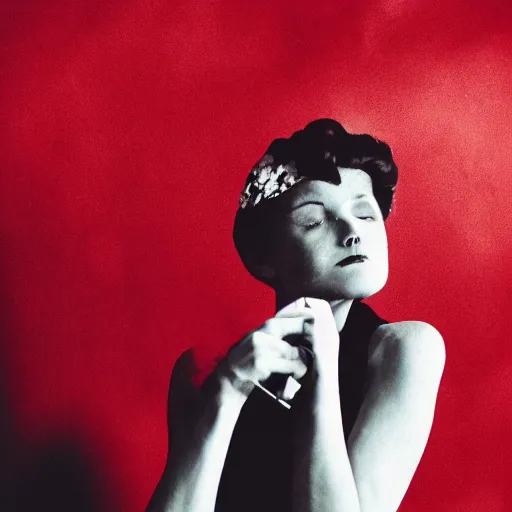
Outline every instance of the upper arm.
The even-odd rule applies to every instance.
[[[431,428],[439,385],[445,362],[445,350],[443,338],[435,328],[423,322],[401,322],[379,326],[370,343],[369,376],[368,390],[357,419],[348,441],[348,450],[361,504],[361,510],[396,511],[408,487],[424,451]]]

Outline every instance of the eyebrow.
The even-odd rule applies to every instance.
[[[307,200],[291,208],[289,211],[293,211],[304,206],[308,204],[315,204],[323,206],[325,206],[323,202],[319,201],[311,200]],[[362,199],[366,199],[370,198],[370,194],[360,194],[353,196],[351,199],[355,201]]]

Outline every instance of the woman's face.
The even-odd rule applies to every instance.
[[[308,296],[331,300],[366,298],[376,293],[385,285],[388,274],[388,261],[387,238],[383,217],[372,191],[372,181],[368,174],[359,169],[340,168],[341,184],[336,185],[318,180],[307,180],[298,184],[282,195],[279,207],[280,214],[276,226],[272,266],[280,285],[280,292],[286,294],[290,300],[303,296]],[[352,255],[363,255],[363,261],[345,264],[339,262]]]

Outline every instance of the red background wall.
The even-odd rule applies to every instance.
[[[275,136],[288,135],[316,117],[337,117],[350,131],[371,133],[391,144],[401,173],[395,208],[388,222],[391,274],[386,288],[369,301],[388,320],[420,319],[433,323],[446,338],[447,362],[430,441],[401,511],[498,512],[512,509],[510,466],[512,421],[510,295],[512,288],[510,193],[512,15],[505,1],[445,1],[255,2],[73,1],[3,1],[0,8],[1,95],[0,254],[1,353],[0,412],[3,418],[0,471],[3,487],[15,492],[19,510],[35,502],[53,509],[142,511],[160,475],[167,451],[165,405],[170,370],[179,353],[194,342],[214,347],[231,343],[273,314],[273,294],[245,273],[231,242],[231,228],[239,193],[249,169]]]

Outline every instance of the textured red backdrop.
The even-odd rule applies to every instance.
[[[511,147],[512,17],[506,1],[414,1],[393,0],[309,2],[291,2],[109,1],[3,1],[0,8],[0,149],[0,259],[1,353],[0,413],[5,420],[0,435],[2,485],[16,493],[20,511],[35,503],[68,510],[142,511],[161,473],[167,449],[165,404],[170,370],[179,353],[194,342],[213,347],[232,343],[273,313],[273,294],[248,275],[237,258],[230,236],[239,193],[249,169],[275,136],[287,136],[316,117],[336,117],[351,131],[371,133],[391,144],[401,173],[395,208],[388,222],[391,274],[386,288],[369,301],[388,320],[418,319],[434,323],[447,341],[447,362],[430,441],[401,511],[496,512],[512,510],[510,460],[512,453],[512,360],[510,316],[512,284]]]

